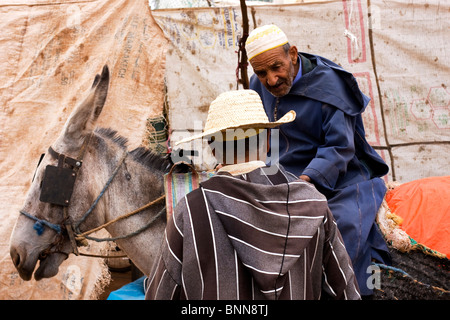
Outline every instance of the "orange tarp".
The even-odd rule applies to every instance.
[[[387,193],[386,200],[391,211],[403,219],[401,227],[409,236],[419,243],[424,245],[431,249],[444,254],[449,258],[450,256],[450,176],[433,177],[417,180],[400,185]]]

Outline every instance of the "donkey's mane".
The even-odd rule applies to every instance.
[[[169,171],[172,163],[168,158],[154,152],[144,147],[139,147],[129,152],[133,159],[150,169],[155,169],[165,173]],[[117,131],[110,128],[98,128],[94,131],[102,137],[111,141],[126,151],[127,147],[128,139],[120,135],[119,135]]]

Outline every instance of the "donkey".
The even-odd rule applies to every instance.
[[[105,228],[118,245],[144,274],[148,275],[158,252],[166,224],[164,201],[159,201],[164,193],[163,174],[169,170],[172,162],[141,147],[129,152],[126,148],[127,140],[110,129],[95,129],[95,124],[104,106],[109,86],[109,70],[105,64],[101,74],[97,74],[85,100],[74,109],[59,136],[49,149],[36,170],[35,177],[14,228],[10,242],[10,253],[12,260],[22,279],[30,280],[34,272],[34,278],[38,280],[55,276],[62,262],[72,253],[78,254],[75,236],[92,229],[157,199],[156,203],[139,213],[111,224]],[[40,266],[34,271],[38,260]]]

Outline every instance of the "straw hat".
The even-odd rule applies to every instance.
[[[288,39],[286,35],[280,28],[275,25],[264,25],[253,30],[249,35],[246,41],[245,45],[248,58],[250,60],[254,57],[262,53],[283,45],[288,43]]]
[[[200,138],[213,135],[221,131],[240,129],[260,129],[273,128],[280,125],[294,121],[296,116],[295,111],[291,110],[276,122],[270,122],[265,112],[260,96],[254,90],[235,90],[222,93],[210,104],[206,123],[202,134],[198,134],[181,140],[175,143],[176,145],[194,140]]]

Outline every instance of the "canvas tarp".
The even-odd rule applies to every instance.
[[[9,239],[41,153],[45,152],[58,135],[72,110],[85,96],[93,81],[95,74],[100,72],[104,64],[108,63],[111,73],[111,80],[109,94],[99,122],[100,126],[111,127],[129,139],[130,147],[142,145],[146,129],[146,119],[161,116],[164,102],[164,69],[167,41],[152,16],[146,0],[116,0],[64,1],[38,0],[8,1],[0,1],[0,70],[0,204],[0,299],[94,299],[104,284],[100,282],[105,274],[105,268],[101,259],[72,256],[62,264],[59,274],[55,278],[25,282],[21,280],[12,263],[9,252]],[[93,242],[91,250],[97,252],[99,248]],[[108,274],[103,280],[108,282]]]
[[[363,116],[368,140],[392,168],[387,179],[405,182],[431,176],[449,175],[450,141],[450,57],[448,37],[450,26],[450,2],[441,0],[406,1],[358,0],[333,0],[287,5],[248,6],[249,31],[257,26],[274,23],[285,31],[291,43],[301,51],[321,55],[341,65],[355,75],[363,92],[372,99]],[[242,14],[239,6],[218,8],[198,8],[155,10],[153,15],[170,41],[167,57],[167,83],[171,140],[175,141],[203,128],[210,102],[221,92],[236,89],[236,77],[238,40],[242,35]],[[215,164],[206,147],[196,142],[181,146],[187,149],[204,149],[193,161],[200,167],[207,168]],[[251,76],[252,70],[249,65],[248,71]]]
[[[141,144],[146,134],[146,119],[162,118],[163,82],[165,76],[169,132],[173,141],[196,130],[202,130],[210,102],[221,92],[236,89],[237,41],[242,35],[242,16],[240,7],[155,10],[153,15],[169,41],[168,47],[148,10],[148,1],[102,0],[72,1],[30,0],[0,1],[1,33],[0,38],[0,93],[0,199],[3,203],[0,213],[0,299],[77,299],[90,298],[102,266],[88,258],[72,257],[64,263],[58,276],[50,280],[23,282],[17,275],[9,257],[9,236],[28,187],[39,156],[57,136],[69,114],[91,83],[93,75],[107,62],[113,73],[111,90],[100,121],[102,126],[111,126],[130,139],[131,147]],[[450,4],[445,0],[397,1],[332,0],[289,5],[249,6],[250,30],[264,24],[275,23],[285,30],[292,43],[302,51],[318,54],[334,61],[355,74],[363,91],[372,99],[364,115],[367,138],[391,167],[387,180],[409,181],[425,177],[449,175],[448,159],[450,155],[449,54],[447,37],[450,24]],[[210,155],[202,153],[193,161],[207,168],[214,165]]]

